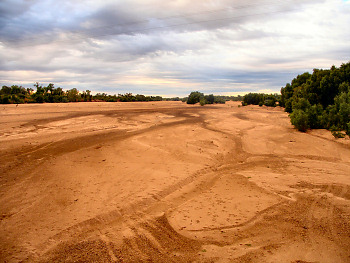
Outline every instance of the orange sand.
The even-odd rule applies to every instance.
[[[229,102],[224,105],[189,105],[179,102],[149,102],[145,103],[76,103],[62,104],[2,105],[0,115],[1,168],[0,189],[0,262],[7,262],[333,262],[350,262],[350,145],[348,139],[334,139],[328,131],[322,130],[300,133],[291,126],[287,115],[282,109],[252,106],[238,107],[239,103]]]

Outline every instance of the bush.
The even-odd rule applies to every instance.
[[[305,73],[294,78],[290,85],[288,82],[281,90],[281,106],[285,106],[285,111],[291,113],[291,122],[297,124],[296,127],[301,130],[306,130],[307,128],[325,128],[331,130],[335,137],[344,136],[344,131],[350,135],[350,129],[349,125],[350,121],[350,62],[346,64],[342,64],[338,69],[334,65],[328,70],[324,70],[314,69],[312,74]],[[308,121],[305,120],[305,114],[308,117]]]
[[[200,92],[196,91],[195,92],[191,92],[187,100],[187,104],[195,104],[199,102],[200,102],[201,98],[204,98],[204,94]]]
[[[267,99],[264,101],[264,105],[267,106],[272,107],[276,107],[276,101],[271,99]],[[260,101],[259,104],[260,106]]]
[[[286,99],[285,106],[285,112],[291,113],[292,111],[292,99],[288,99],[287,101]]]
[[[291,123],[300,131],[305,132],[309,127],[308,118],[308,114],[302,110],[298,109],[295,109],[290,115]]]
[[[36,103],[43,103],[44,102],[44,98],[43,95],[39,94],[37,94],[34,99]]]
[[[340,131],[332,131],[332,135],[336,138],[344,138],[346,134],[345,134]]]
[[[4,95],[0,97],[0,103],[3,104],[10,104],[11,103],[8,95]]]
[[[308,120],[308,121],[310,128],[315,129],[313,128],[318,128],[322,127],[322,116],[323,108],[321,104],[317,104],[319,105],[313,105],[307,110]]]
[[[215,96],[214,103],[217,104],[225,104],[226,102],[226,101],[223,97],[219,96]]]
[[[295,101],[293,101],[293,110],[296,109],[302,110],[303,111],[307,111],[311,106],[311,105],[308,100],[304,98],[301,98]]]
[[[213,104],[215,99],[214,95],[212,94],[208,95],[206,95],[205,98],[205,103],[208,104]]]

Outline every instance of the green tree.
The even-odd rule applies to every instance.
[[[314,69],[312,74],[306,73],[299,75],[292,80],[291,84],[287,84],[285,87],[281,88],[281,105],[285,107],[285,111],[290,112],[291,121],[298,129],[305,130],[305,127],[316,128],[326,128],[335,131],[345,131],[350,134],[349,128],[350,118],[350,97],[349,93],[350,85],[350,63],[342,64],[339,68],[332,66],[329,70],[319,69]]]
[[[36,93],[39,94],[43,94],[44,93],[44,89],[43,89],[42,85],[40,85],[37,81],[34,85],[35,88],[36,86]]]
[[[67,91],[67,97],[69,102],[75,102],[79,101],[79,91],[75,88],[73,88]]]
[[[308,120],[308,116],[306,112],[300,109],[295,109],[290,115],[291,123],[300,131],[305,132],[309,127]]]
[[[191,92],[187,100],[187,104],[195,104],[201,101],[199,100],[204,97],[204,94],[198,91],[194,91],[196,92]]]
[[[215,100],[215,98],[213,94],[210,94],[205,96],[205,100],[206,104],[213,104]]]

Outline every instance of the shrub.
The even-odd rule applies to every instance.
[[[210,95],[206,95],[205,98],[205,103],[208,104],[213,104],[215,99],[215,98],[213,94],[208,94]]]
[[[10,104],[10,102],[11,104],[10,99],[8,95],[3,95],[5,96],[1,96],[0,99],[0,103],[3,104]]]
[[[285,106],[285,111],[289,113],[293,112],[292,111],[292,99],[288,99],[287,101],[286,99]]]
[[[291,122],[298,130],[304,132],[309,128],[308,117],[307,113],[302,110],[298,109],[296,109],[290,114]]]
[[[201,101],[199,100],[203,97],[204,99],[204,94],[200,92],[196,91],[195,92],[191,92],[188,98],[187,103],[188,104],[195,104],[199,102]]]
[[[215,98],[214,103],[217,104],[225,104],[226,102],[226,101],[223,97],[219,96],[215,96]]]
[[[43,103],[44,102],[44,98],[43,95],[39,94],[37,94],[34,99],[36,103]]]
[[[332,131],[332,135],[336,138],[344,138],[346,134],[345,134],[340,131]]]

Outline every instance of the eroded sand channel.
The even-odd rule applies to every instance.
[[[0,222],[0,261],[9,262],[216,262],[350,262],[350,148],[348,140],[335,140],[327,131],[315,131],[304,134],[295,131],[289,123],[288,115],[278,108],[240,107],[235,103],[213,106],[189,106],[180,102],[161,102],[157,103],[85,103],[2,106],[0,118],[1,165]]]

